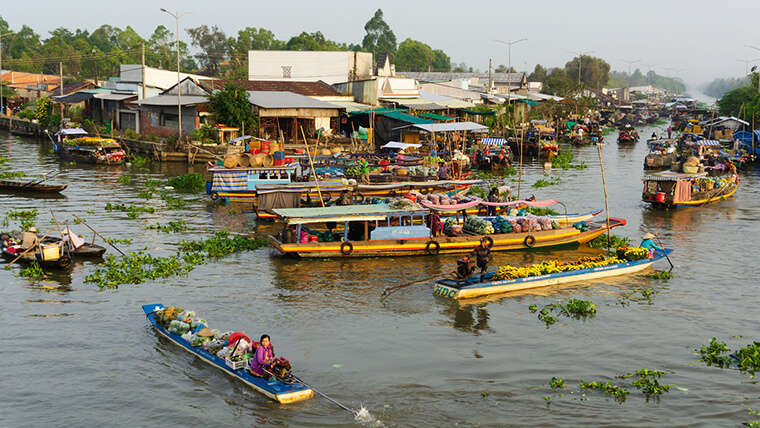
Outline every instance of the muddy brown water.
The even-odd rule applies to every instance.
[[[18,278],[19,267],[0,271],[0,319],[5,333],[0,342],[0,409],[4,426],[202,426],[353,426],[359,424],[352,415],[320,397],[292,405],[279,405],[155,335],[141,311],[141,305],[158,302],[196,310],[214,328],[271,334],[277,353],[290,359],[298,375],[324,393],[355,410],[364,405],[376,419],[367,426],[736,426],[754,419],[747,409],[760,410],[757,380],[737,369],[718,369],[699,362],[695,351],[715,336],[734,350],[760,339],[756,246],[760,239],[760,202],[756,172],[742,172],[742,186],[733,198],[696,209],[653,210],[640,200],[645,142],[622,148],[609,136],[602,150],[611,214],[629,222],[614,233],[638,241],[645,232],[658,232],[667,247],[673,248],[674,279],[659,282],[642,274],[567,285],[462,304],[432,296],[430,284],[407,287],[381,303],[382,288],[447,273],[454,269],[456,256],[300,260],[279,258],[270,248],[243,253],[197,267],[188,275],[101,290],[84,278],[96,268],[93,262],[78,262],[70,275],[57,274],[38,279]],[[137,196],[148,179],[160,180],[194,171],[185,164],[108,167],[64,164],[55,157],[48,141],[13,137],[0,130],[0,156],[12,158],[0,171],[25,171],[28,175],[63,170],[56,180],[70,184],[60,198],[34,198],[0,194],[0,211],[37,208],[37,228],[51,229],[49,209],[90,240],[93,233],[72,221],[76,213],[107,238],[132,239],[132,244],[116,244],[122,251],[145,251],[162,256],[172,255],[180,241],[198,239],[221,228],[262,237],[278,228],[261,223],[242,206],[211,206],[203,193],[185,194],[187,208],[167,211],[157,196],[147,201]],[[530,186],[545,174],[542,162],[526,162],[521,194],[561,200],[572,213],[604,208],[604,195],[596,147],[569,148],[589,169],[547,171],[562,183],[539,189]],[[613,377],[643,368],[672,371],[661,382],[675,384],[666,395],[648,400],[634,388],[622,405],[601,393],[579,390],[580,380],[631,384]],[[597,315],[584,320],[564,318],[548,329],[528,309],[531,304],[542,306],[574,298],[595,302]],[[596,254],[592,249],[497,253],[493,266]],[[107,202],[152,205],[158,210],[135,219],[104,209]],[[166,234],[144,228],[148,225],[181,219],[190,226],[189,232]],[[569,389],[562,391],[549,388],[551,377],[564,379]],[[654,292],[650,302],[630,300],[649,287]],[[665,130],[664,126],[639,128],[642,137]],[[116,182],[124,174],[133,177],[129,185]],[[655,268],[669,268],[663,260]]]

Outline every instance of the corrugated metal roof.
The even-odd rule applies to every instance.
[[[424,112],[419,114],[419,116],[434,120],[441,121],[448,121],[453,120],[456,118],[447,116],[435,114],[433,113]]]
[[[94,98],[99,99],[117,101],[119,101],[131,98],[135,98],[139,95],[135,93],[114,93],[112,92],[110,93],[95,94]]]
[[[95,94],[91,93],[83,92],[76,92],[69,95],[59,96],[55,96],[51,97],[52,101],[58,102],[66,104],[76,104],[88,100],[93,99]]]
[[[474,78],[485,79],[489,79],[489,73],[486,72],[476,73],[430,72],[396,72],[399,76],[403,75],[421,82],[436,82]],[[495,83],[505,83],[509,82],[518,84],[522,82],[525,73],[491,73],[491,77]]]
[[[350,101],[330,101],[330,103],[335,105],[339,108],[343,108],[349,113],[364,111],[371,108],[372,106],[365,104],[358,103]]]
[[[448,108],[442,105],[428,101],[420,99],[412,99],[400,98],[389,97],[385,98],[381,98],[382,101],[395,103],[405,107],[413,108],[419,110],[443,110]]]
[[[380,113],[381,115],[402,121],[414,124],[434,124],[435,122],[431,120],[411,115],[397,111],[387,111],[389,112]]]
[[[337,109],[336,105],[331,103],[320,101],[310,97],[290,92],[276,91],[247,91],[251,103],[259,107],[272,109],[279,108],[304,108],[327,109]]]
[[[472,122],[456,122],[454,123],[421,124],[415,124],[414,126],[429,132],[440,132],[463,131],[488,132],[489,127]]]
[[[160,95],[136,101],[137,104],[142,105],[165,106],[175,106],[179,103],[176,95],[166,95]],[[207,97],[194,95],[183,95],[181,98],[181,104],[184,106],[208,103],[209,101]]]

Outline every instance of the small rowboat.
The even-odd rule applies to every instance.
[[[59,193],[69,186],[65,184],[59,185],[54,185],[40,184],[32,182],[18,182],[6,180],[0,180],[0,192],[5,193],[39,194],[44,194],[46,195]]]
[[[58,251],[53,251],[54,255],[50,255],[44,248],[42,253],[31,251],[19,257],[24,251],[18,245],[8,246],[3,245],[0,251],[0,255],[9,262],[16,260],[22,264],[29,265],[35,262],[43,269],[62,269],[64,270],[72,268],[72,258],[67,255],[61,255]],[[52,245],[57,248],[57,245]]]
[[[92,243],[92,244],[85,242],[85,243],[71,252],[76,259],[87,258],[101,258],[106,251],[106,247]],[[38,233],[37,235],[41,240],[41,245],[50,244],[60,244],[61,238],[50,236],[44,237]],[[10,234],[14,239],[20,242],[22,241],[24,232],[16,230],[13,230]]]
[[[313,397],[313,389],[298,383],[287,383],[280,380],[269,382],[265,379],[251,374],[244,369],[234,370],[226,365],[224,360],[206,351],[201,347],[192,347],[189,342],[178,335],[167,331],[164,327],[157,323],[154,317],[156,312],[164,308],[163,304],[150,304],[141,306],[146,316],[158,333],[190,353],[195,355],[205,362],[220,369],[227,374],[240,380],[252,388],[272,399],[284,404],[305,400]]]
[[[446,298],[457,299],[466,299],[548,286],[628,274],[640,271],[649,267],[655,262],[665,258],[667,254],[671,253],[672,249],[664,249],[665,252],[657,251],[652,259],[647,258],[640,260],[578,270],[562,272],[530,277],[525,277],[493,281],[494,272],[486,274],[484,283],[478,282],[480,276],[475,276],[465,280],[443,279],[437,280],[433,289],[433,294]]]

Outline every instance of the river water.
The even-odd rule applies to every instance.
[[[760,410],[760,389],[750,373],[706,366],[694,352],[715,336],[733,350],[760,339],[755,244],[760,242],[758,180],[756,172],[743,172],[741,187],[734,198],[699,208],[656,211],[640,201],[645,139],[655,129],[663,133],[666,126],[639,128],[643,140],[631,148],[619,148],[611,134],[602,151],[611,216],[625,218],[628,224],[613,233],[638,241],[645,232],[659,232],[666,247],[673,248],[674,278],[662,282],[640,274],[544,289],[467,304],[433,297],[429,283],[405,288],[381,303],[382,288],[451,272],[456,256],[399,258],[299,260],[279,258],[270,248],[239,254],[197,267],[189,275],[102,290],[83,279],[96,268],[92,262],[78,262],[70,275],[50,275],[38,280],[15,276],[20,269],[0,270],[0,321],[6,336],[0,340],[0,410],[3,426],[358,426],[736,426],[759,418],[748,415],[748,409]],[[12,158],[0,171],[24,171],[29,175],[62,170],[56,180],[70,184],[61,198],[39,199],[0,194],[0,211],[36,208],[40,213],[36,225],[43,233],[52,228],[50,211],[91,240],[93,232],[73,222],[75,213],[106,237],[132,240],[132,244],[116,244],[123,252],[143,250],[159,256],[172,255],[178,242],[202,238],[219,229],[262,237],[276,229],[236,206],[212,206],[203,193],[183,195],[190,204],[182,210],[166,210],[158,196],[148,201],[137,196],[147,179],[162,179],[194,171],[185,164],[111,167],[71,165],[58,161],[47,141],[16,138],[0,131],[0,156]],[[194,310],[217,329],[271,334],[277,353],[290,359],[297,374],[321,392],[355,410],[366,406],[374,420],[365,423],[321,397],[291,405],[278,405],[156,335],[142,313],[141,304],[177,305]],[[562,183],[539,189],[530,186],[545,174],[542,163],[526,163],[521,194],[564,201],[571,213],[604,208],[604,190],[596,147],[570,149],[589,169],[548,171]],[[593,301],[598,313],[585,321],[562,317],[549,329],[528,309],[574,298]],[[650,399],[616,376],[644,368],[669,371],[660,383],[675,384],[668,393]],[[496,254],[493,266],[505,263],[519,264],[548,259],[573,259],[596,251],[582,248]],[[579,390],[579,381],[607,381],[632,391],[623,404],[597,392]],[[134,219],[104,209],[106,202],[155,205],[157,212]],[[144,228],[148,225],[184,219],[192,230],[172,235]],[[552,377],[565,380],[568,390],[553,390],[548,386]],[[636,301],[647,288],[654,292],[649,301]],[[116,182],[124,174],[133,177],[129,185]],[[16,220],[4,229],[19,228]],[[654,267],[668,269],[664,260]]]

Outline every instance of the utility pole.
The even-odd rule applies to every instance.
[[[578,83],[581,84],[582,66],[582,56],[588,54],[595,52],[593,51],[582,52],[568,51],[571,53],[578,55],[579,61],[579,62]]]
[[[61,97],[64,95],[63,86],[62,62],[59,62],[59,71],[60,75],[59,92]],[[62,101],[60,104],[61,118],[62,122],[63,121],[64,113],[64,104]]]
[[[179,31],[179,20],[182,16],[193,13],[190,11],[181,14],[177,11],[175,15],[163,8],[160,9],[160,10],[170,15],[175,18],[176,22],[177,65],[177,86],[178,108],[178,141],[181,141],[182,137],[182,127],[181,86],[180,72]]]
[[[647,86],[651,85],[650,84],[650,75],[651,69],[652,67],[658,65],[656,64],[642,64],[645,65],[648,67],[647,80]]]
[[[146,96],[145,79],[145,45],[144,41],[142,41],[141,48],[141,56],[142,74],[141,78],[142,92],[142,98],[143,100]]]
[[[96,50],[94,49],[92,49],[93,60],[94,68],[94,78],[96,86],[99,86],[98,79],[97,65],[96,56]]]
[[[511,59],[511,46],[519,42],[528,40],[527,38],[523,38],[515,41],[513,41],[510,39],[506,42],[501,40],[493,39],[491,40],[501,43],[505,44],[509,46],[508,52],[508,71],[507,69],[508,75],[508,105],[511,100],[511,78],[512,74]]]
[[[670,67],[665,69],[667,72],[667,87],[668,85],[667,91],[670,92],[671,90],[670,71],[676,69],[676,67]]]
[[[740,59],[736,59],[736,61],[744,62],[746,66],[745,69],[745,76],[748,76],[749,74],[748,64],[752,62],[760,60],[760,59],[744,60]]]
[[[754,46],[748,45],[744,45],[747,47],[760,51],[760,48]],[[760,77],[759,75],[758,82],[758,92],[760,92]]]
[[[489,81],[489,86],[487,92],[488,93],[490,94],[493,87],[492,68],[492,59],[489,59],[489,70],[488,72],[489,76],[488,83]]]
[[[622,61],[627,62],[629,66],[628,75],[628,86],[630,90],[631,82],[631,65],[634,63],[640,62],[642,60],[633,60],[635,61],[627,60],[623,59]]]

